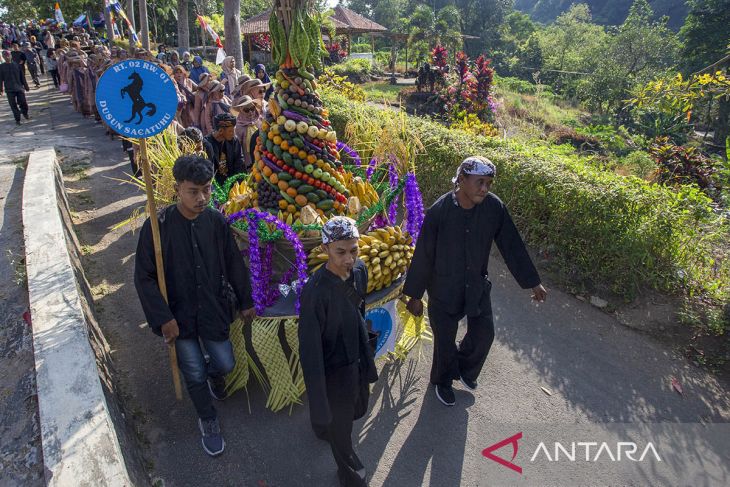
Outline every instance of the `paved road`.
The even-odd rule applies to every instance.
[[[529,293],[518,288],[499,259],[495,259],[491,269],[497,337],[475,394],[457,389],[457,406],[448,409],[439,404],[427,382],[431,348],[425,345],[421,359],[384,367],[373,394],[372,413],[356,424],[357,447],[372,477],[372,486],[539,485],[643,485],[728,485],[730,474],[716,465],[728,464],[728,446],[716,438],[705,438],[713,431],[727,433],[730,405],[726,386],[652,339],[620,325],[614,318],[553,288],[548,301],[540,306],[530,303]],[[80,149],[65,154],[91,156],[91,164],[83,177],[71,177],[67,182],[79,236],[88,252],[84,262],[88,278],[95,291],[100,322],[112,346],[130,416],[146,449],[151,477],[163,479],[166,486],[230,485],[243,486],[336,486],[336,478],[329,448],[309,433],[307,405],[277,415],[264,409],[264,396],[255,384],[219,406],[228,447],[223,457],[210,460],[201,450],[191,403],[174,401],[163,345],[147,329],[133,288],[132,277],[136,234],[112,227],[131,213],[144,199],[136,189],[110,178],[123,178],[128,166],[117,141],[110,142],[99,125],[74,113],[62,95],[47,96],[46,125],[30,125],[13,134],[18,147],[32,147],[40,138]],[[530,461],[540,438],[554,442],[559,437],[564,443],[605,437],[614,443],[630,437],[638,442],[661,441],[662,462],[559,463]],[[519,432],[524,432],[515,462],[525,468],[521,475],[482,456],[482,449]],[[682,397],[669,387],[672,376],[680,381],[685,393]],[[509,461],[512,457],[510,445],[494,454]],[[698,478],[684,462],[691,460],[702,472]],[[625,423],[633,432],[616,433],[616,426]],[[689,431],[666,430],[683,423]],[[706,429],[698,423],[721,423]]]

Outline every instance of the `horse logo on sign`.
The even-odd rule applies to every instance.
[[[156,112],[156,105],[152,103],[147,103],[142,96],[141,93],[143,86],[143,78],[135,71],[127,78],[133,81],[128,85],[120,90],[121,97],[124,99],[126,93],[132,101],[132,115],[125,123],[131,122],[135,117],[139,117],[139,120],[135,123],[138,125],[143,121],[143,114],[142,112],[144,108],[149,108],[147,115],[152,117]]]
[[[164,130],[174,119],[178,106],[178,100],[174,82],[166,72],[157,64],[142,60],[128,59],[111,66],[100,77],[96,92],[96,106],[104,122],[112,129],[123,136],[133,138],[145,138],[150,137]]]

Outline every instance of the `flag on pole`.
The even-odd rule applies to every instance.
[[[216,58],[216,64],[222,64],[222,63],[226,56],[226,51],[222,48],[218,48]]]
[[[122,19],[123,19],[127,26],[129,34],[133,43],[138,47],[142,46],[141,42],[131,23],[126,14],[126,13],[119,3],[115,0],[115,1],[110,2],[108,7],[112,15],[116,14]]]
[[[55,18],[57,23],[60,24],[65,24],[65,22],[60,6],[59,2],[55,2]]]
[[[200,15],[197,15],[197,18],[200,24],[209,34],[214,41],[217,47],[222,49],[223,47],[219,36],[205,21]]]

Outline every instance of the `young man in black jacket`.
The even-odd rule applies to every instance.
[[[402,293],[410,298],[407,307],[412,314],[419,316],[423,313],[422,295],[427,290],[429,319],[434,335],[434,351],[430,379],[439,400],[449,407],[456,403],[451,381],[459,379],[468,390],[477,389],[477,380],[494,339],[494,329],[490,296],[491,284],[488,278],[488,264],[492,243],[496,243],[511,273],[523,289],[532,289],[532,299],[543,302],[547,293],[503,201],[489,191],[497,172],[494,164],[486,158],[472,155],[461,163],[453,180],[454,190],[440,197],[427,211]],[[459,320],[467,316],[467,332],[457,349],[455,342]]]
[[[12,61],[11,51],[3,50],[2,55],[4,61],[0,66],[0,96],[2,96],[3,92],[7,93],[7,99],[14,116],[17,125],[21,124],[20,119],[21,113],[26,120],[29,119],[28,110],[28,106],[25,95],[25,91],[29,91],[29,87],[23,73],[20,65]]]
[[[215,179],[219,185],[223,185],[227,178],[246,171],[243,156],[243,151],[241,143],[235,135],[234,130],[236,121],[236,117],[228,113],[222,113],[214,116],[214,132],[205,137],[204,142],[204,147],[209,159],[213,164],[215,172]]]
[[[374,352],[370,344],[364,320],[364,297],[367,291],[367,271],[363,262],[358,259],[358,230],[353,220],[345,217],[334,217],[325,224],[322,233],[323,246],[329,260],[309,279],[302,291],[298,331],[300,358],[308,396],[311,422],[317,436],[329,442],[337,465],[340,484],[346,487],[360,487],[367,484],[365,468],[353,450],[351,434],[354,420],[365,415],[369,394],[369,384],[378,380],[374,360]]]
[[[215,456],[223,452],[225,445],[212,399],[223,400],[226,396],[224,376],[233,369],[235,361],[229,335],[234,312],[240,313],[243,320],[249,322],[255,316],[248,271],[224,217],[208,206],[211,195],[213,168],[207,159],[197,156],[182,156],[176,160],[173,169],[176,185],[178,202],[162,210],[158,216],[164,271],[168,296],[167,302],[163,299],[157,280],[157,270],[150,220],[145,221],[140,234],[135,260],[135,285],[146,317],[152,331],[165,338],[166,343],[175,343],[180,370],[185,380],[188,392],[198,414],[203,447],[208,455]],[[210,357],[210,363],[206,364],[200,341]]]

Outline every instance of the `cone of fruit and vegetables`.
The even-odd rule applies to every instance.
[[[269,109],[261,129],[254,154],[255,164],[252,174],[256,192],[255,205],[277,215],[280,210],[285,221],[300,221],[303,208],[310,208],[321,217],[347,213],[349,192],[345,184],[345,173],[336,148],[337,136],[328,119],[328,113],[317,93],[313,70],[321,67],[321,57],[324,50],[319,23],[312,17],[313,8],[310,1],[294,0],[276,0],[269,24],[272,41],[272,55],[279,68],[275,75],[274,92],[268,103]]]

